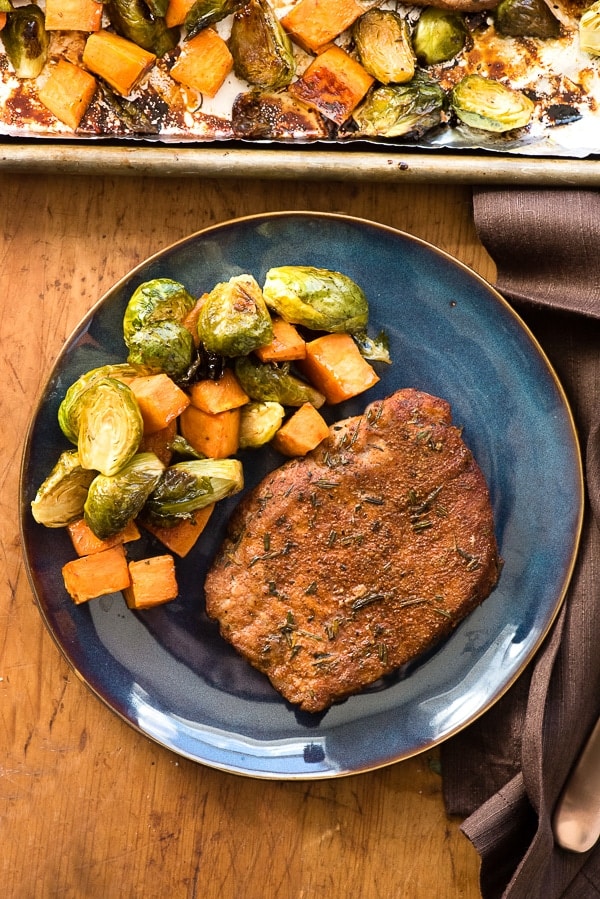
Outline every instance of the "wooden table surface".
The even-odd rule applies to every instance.
[[[437,244],[493,281],[494,266],[477,239],[472,219],[470,189],[459,185],[294,182],[59,175],[0,174],[1,261],[0,274],[2,509],[0,528],[3,564],[0,600],[0,886],[6,899],[165,899],[322,899],[474,899],[479,896],[477,853],[444,811],[436,750],[374,772],[329,780],[276,782],[234,776],[185,760],[137,733],[102,704],[69,668],[42,622],[23,566],[19,534],[19,467],[27,425],[57,352],[83,315],[112,284],[145,257],[209,224],[258,212],[288,209],[342,212],[392,225]]]

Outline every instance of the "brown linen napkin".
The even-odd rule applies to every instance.
[[[547,353],[569,398],[580,437],[586,477],[586,512],[579,555],[565,603],[540,652],[505,696],[480,719],[441,747],[445,802],[448,813],[466,817],[461,828],[481,855],[481,888],[484,899],[538,899],[600,897],[600,843],[583,856],[563,850],[554,844],[551,825],[554,806],[569,772],[600,713],[600,192],[559,189],[517,190],[498,188],[473,191],[474,214],[479,236],[498,267],[497,288],[513,304]]]

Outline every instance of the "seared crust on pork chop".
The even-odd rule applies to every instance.
[[[377,681],[432,647],[488,596],[498,580],[500,566],[488,489],[482,473],[452,422],[449,403],[416,390],[407,388],[368,406],[364,414],[333,424],[329,436],[309,456],[288,461],[267,476],[239,505],[230,522],[229,532],[205,580],[206,612],[219,622],[221,634],[255,667],[266,674],[285,699],[315,713]]]

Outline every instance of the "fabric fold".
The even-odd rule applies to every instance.
[[[546,353],[566,392],[579,435],[586,475],[586,512],[576,565],[563,606],[539,653],[502,699],[480,719],[441,747],[444,794],[448,813],[466,816],[461,828],[481,855],[481,888],[484,899],[554,899],[558,897],[600,897],[600,844],[585,855],[567,852],[553,844],[552,813],[567,776],[600,712],[600,400],[600,195],[593,191],[547,190],[518,191],[498,188],[473,191],[476,230],[498,268],[497,289],[512,303]]]

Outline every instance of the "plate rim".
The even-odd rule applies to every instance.
[[[419,755],[445,742],[472,724],[493,707],[510,689],[537,655],[563,607],[579,554],[585,510],[585,481],[581,445],[570,401],[554,367],[545,351],[527,323],[494,285],[464,262],[447,251],[425,239],[393,226],[366,218],[345,213],[314,211],[302,209],[256,213],[212,223],[166,245],[144,258],[106,289],[81,318],[64,341],[47,374],[31,411],[22,451],[19,476],[19,533],[24,564],[31,591],[45,626],[61,655],[75,675],[110,711],[144,737],[179,756],[214,769],[240,776],[269,780],[314,780],[333,779],[377,770]],[[372,763],[339,770],[284,772],[253,770],[205,759],[172,745],[146,730],[123,712],[93,685],[71,657],[52,626],[37,592],[28,552],[25,523],[30,510],[25,491],[25,479],[31,452],[32,433],[43,405],[49,383],[74,344],[109,298],[142,270],[171,252],[210,234],[233,226],[265,220],[291,218],[338,220],[383,231],[417,245],[461,270],[469,279],[474,279],[502,306],[529,341],[555,386],[569,427],[578,486],[576,527],[574,531],[572,551],[553,610],[525,657],[514,673],[478,711],[439,737],[422,742],[418,747]]]

